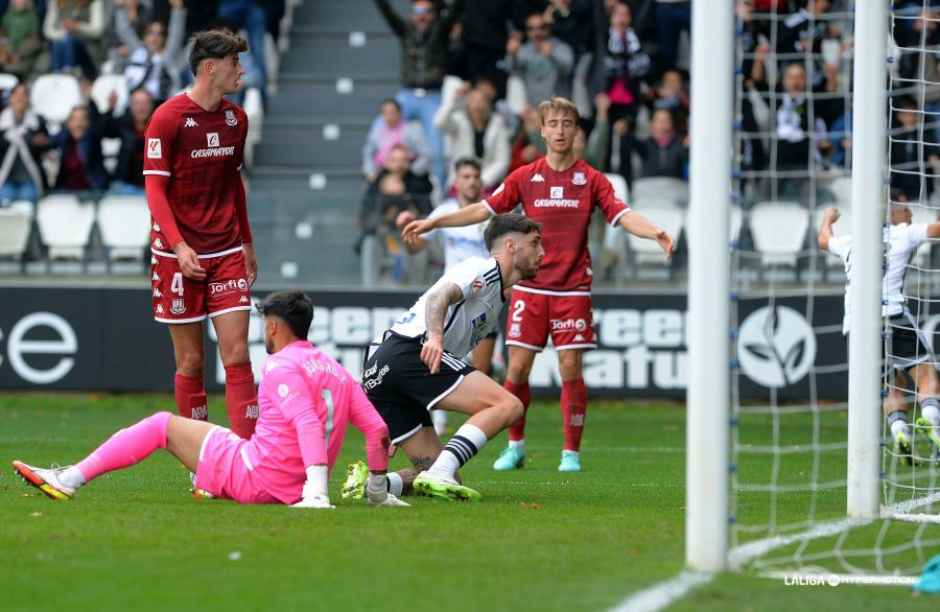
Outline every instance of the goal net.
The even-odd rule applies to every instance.
[[[882,395],[907,411],[913,458],[897,451],[886,419],[879,452],[882,456],[880,518],[865,521],[847,519],[848,435],[848,349],[842,328],[847,277],[843,261],[818,249],[817,234],[824,209],[834,206],[842,213],[833,230],[836,236],[851,234],[852,201],[853,15],[850,2],[810,2],[801,10],[779,10],[780,2],[753,3],[771,7],[762,12],[738,2],[736,41],[735,149],[732,218],[732,300],[730,564],[732,568],[771,576],[824,575],[828,581],[911,584],[929,558],[940,552],[940,461],[926,430],[916,424],[921,412],[917,386],[904,384],[887,365],[883,367]],[[882,201],[888,233],[892,200],[907,202],[915,223],[936,221],[940,207],[940,182],[934,194],[934,178],[940,175],[940,13],[925,2],[884,2],[889,38],[883,45],[889,65],[888,128],[883,141],[889,163]],[[889,358],[899,326],[923,330],[927,347],[915,357],[935,366],[930,340],[940,324],[940,293],[929,240],[913,252],[906,269],[903,292],[912,318],[887,318],[883,335]],[[869,406],[850,408],[881,411],[878,397]],[[884,249],[882,244],[855,244],[854,248]]]

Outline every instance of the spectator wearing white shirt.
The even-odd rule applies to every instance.
[[[129,92],[142,87],[153,97],[157,104],[168,98],[180,88],[178,65],[178,56],[185,42],[186,11],[182,0],[170,0],[171,12],[168,26],[157,20],[147,23],[142,40],[138,35],[126,8],[118,8],[115,17],[116,33],[129,50],[128,60],[124,72]]]
[[[445,132],[448,138],[448,147],[451,159],[470,157],[481,160],[481,178],[484,191],[495,189],[503,179],[508,171],[511,154],[510,140],[511,135],[502,116],[494,112],[488,96],[478,88],[471,89],[465,84],[456,91],[455,96],[444,102],[435,119],[436,126]],[[455,183],[455,172],[452,168],[447,183],[448,187]]]

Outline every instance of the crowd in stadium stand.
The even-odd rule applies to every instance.
[[[187,40],[193,32],[216,26],[246,32],[250,50],[241,57],[247,72],[244,82],[266,94],[266,72],[263,40],[269,31],[276,39],[286,0],[0,0],[0,73],[15,76],[18,81],[0,85],[4,91],[0,127],[0,208],[15,201],[33,201],[47,192],[70,192],[92,200],[103,193],[143,194],[143,135],[151,113],[161,102],[191,83],[192,77],[188,64]],[[60,126],[53,126],[30,105],[30,88],[37,78],[46,74],[71,75],[78,81],[80,95]],[[122,101],[116,90],[94,103],[92,85],[100,75],[122,75],[127,99]],[[116,158],[106,169],[102,152],[102,139],[117,139],[120,145]]]
[[[410,14],[398,14],[387,0],[374,0],[402,45],[401,89],[395,93],[399,116],[414,127],[382,127],[377,118],[365,154],[364,167],[382,166],[380,152],[396,145],[405,147],[422,169],[412,168],[420,176],[430,153],[429,173],[440,195],[451,193],[452,161],[469,155],[482,161],[485,194],[495,189],[509,172],[545,153],[533,108],[554,94],[574,99],[582,113],[580,144],[585,158],[600,171],[621,176],[630,188],[639,179],[662,176],[686,182],[689,168],[689,58],[682,46],[682,34],[690,31],[691,2],[680,0],[478,0],[473,2],[414,0]],[[849,0],[736,0],[740,103],[737,130],[744,190],[748,201],[787,199],[814,206],[828,179],[846,175],[850,168],[852,16]],[[940,66],[933,54],[900,52],[892,66],[895,78],[910,85],[909,96],[895,100],[891,127],[898,141],[891,149],[892,185],[912,200],[927,198],[933,191],[932,181],[921,181],[925,163],[940,168],[940,134],[929,119],[925,135],[918,135],[920,99],[927,113],[940,113]],[[936,48],[940,41],[940,8],[916,0],[894,2],[895,14],[908,17],[895,22],[895,46]],[[366,198],[363,218],[379,223],[395,218],[368,209],[376,200]],[[422,150],[412,150],[407,139],[422,143]]]

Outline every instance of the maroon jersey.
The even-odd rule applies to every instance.
[[[248,126],[247,116],[241,108],[224,99],[217,111],[206,111],[192,100],[185,92],[168,99],[155,111],[146,132],[146,148],[144,158],[144,175],[160,175],[169,177],[166,196],[183,240],[199,254],[210,254],[238,247],[242,242],[236,207],[236,195],[241,188],[239,171],[241,167]],[[150,240],[155,251],[170,251],[171,245],[158,226],[155,223]]]
[[[562,172],[553,171],[544,157],[511,173],[493,195],[483,200],[492,213],[497,214],[510,212],[521,202],[525,214],[542,225],[542,239],[545,255],[537,276],[530,281],[521,281],[519,285],[550,291],[590,291],[592,278],[591,263],[588,247],[588,228],[595,206],[599,207],[610,224],[616,225],[620,217],[631,209],[624,203],[617,199],[607,178],[581,159]]]

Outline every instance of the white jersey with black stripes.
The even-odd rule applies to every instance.
[[[430,288],[425,292],[411,308],[398,319],[391,329],[394,333],[412,338],[424,336],[427,332],[426,319],[426,304],[428,296],[447,284],[455,284],[462,292],[462,300],[449,306],[444,321],[444,332],[443,347],[445,351],[462,358],[468,354],[478,343],[495,329],[498,323],[498,317],[504,303],[502,280],[499,266],[494,258],[471,257],[452,267]]]

